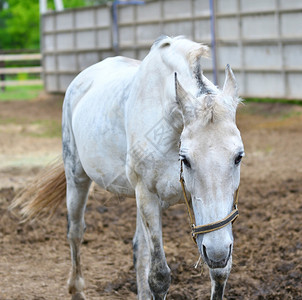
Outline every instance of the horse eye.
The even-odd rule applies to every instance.
[[[186,167],[191,168],[191,166],[189,162],[186,157],[181,157],[181,161],[183,162]]]
[[[241,154],[239,154],[235,159],[235,165],[239,165],[242,159],[243,155]]]

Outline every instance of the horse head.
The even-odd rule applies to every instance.
[[[183,88],[175,75],[176,99],[182,115],[184,125],[181,137],[181,143],[179,155],[183,166],[183,175],[187,191],[191,194],[192,206],[195,217],[196,226],[214,223],[225,218],[232,210],[234,197],[240,181],[240,163],[244,153],[243,143],[238,129],[235,122],[235,118],[237,106],[240,101],[238,97],[236,80],[229,64],[226,68],[226,76],[224,85],[222,90],[216,90],[210,93],[195,96]],[[211,232],[197,235],[196,240],[200,254],[210,269],[220,271],[225,268],[228,272],[224,272],[227,276],[231,267],[233,242],[232,226],[230,222],[227,226]]]

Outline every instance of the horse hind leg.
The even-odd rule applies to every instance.
[[[84,280],[82,275],[80,257],[80,247],[85,230],[84,214],[90,185],[91,185],[91,180],[84,170],[81,162],[79,156],[70,122],[72,115],[70,95],[67,95],[64,101],[63,107],[62,130],[63,153],[63,157],[66,179],[66,193],[67,215],[68,223],[67,238],[70,245],[72,266],[68,282],[68,287],[69,291],[72,295],[72,300],[86,299],[83,292],[84,286]]]
[[[67,237],[70,245],[72,266],[70,276],[68,282],[68,287],[69,291],[72,295],[72,300],[86,299],[83,292],[84,286],[84,280],[82,275],[80,259],[80,247],[85,230],[84,214],[90,185],[91,185],[91,180],[85,172],[80,161],[73,139],[67,130],[63,134],[63,155],[66,179],[67,187],[66,196],[68,227]],[[64,139],[68,141],[68,143],[64,143]]]
[[[84,280],[82,275],[80,257],[80,247],[83,237],[85,230],[84,213],[89,189],[91,181],[88,178],[84,181],[83,179],[80,184],[78,181],[72,180],[67,180],[67,194],[68,226],[68,230],[67,237],[70,245],[71,253],[72,267],[70,277],[68,283],[69,292],[72,294],[72,300],[86,299],[83,292],[84,286]]]

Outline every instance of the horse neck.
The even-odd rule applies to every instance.
[[[189,65],[186,65],[182,59],[182,63],[171,65],[165,64],[159,54],[151,51],[141,64],[137,78],[138,80],[135,86],[136,93],[142,101],[150,102],[153,107],[153,116],[156,122],[160,122],[167,133],[167,138],[172,144],[174,140],[177,145],[184,126],[183,118],[176,100],[175,89],[175,79],[174,75],[176,71],[184,88],[192,94],[200,96],[200,85],[194,76],[194,72],[190,69]],[[215,86],[205,78],[207,82],[208,87],[215,90]],[[156,110],[156,114],[154,114],[154,110]]]

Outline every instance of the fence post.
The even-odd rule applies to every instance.
[[[145,2],[141,0],[136,0],[124,2],[119,0],[114,0],[112,4],[112,9],[113,29],[113,49],[115,53],[115,55],[119,55],[119,34],[118,15],[118,6],[121,5],[141,5],[145,4]]]
[[[212,56],[213,74],[213,80],[215,85],[219,84],[218,83],[217,73],[217,69],[216,42],[215,23],[215,5],[214,0],[209,0],[210,8],[210,18],[211,36],[211,40]]]

